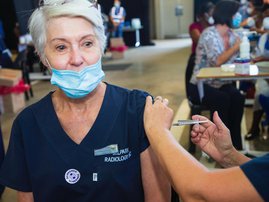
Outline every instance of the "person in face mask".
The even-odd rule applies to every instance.
[[[112,37],[122,37],[123,35],[123,31],[124,23],[126,15],[126,11],[125,11],[124,7],[121,6],[121,1],[119,0],[114,0],[114,6],[111,8],[109,16],[113,26]]]
[[[203,4],[202,5],[200,11],[197,18],[197,21],[192,23],[189,27],[189,33],[191,37],[192,41],[192,46],[191,50],[192,50],[191,54],[189,57],[186,70],[185,77],[186,94],[189,99],[191,100],[192,95],[188,92],[188,87],[190,83],[190,79],[195,63],[195,53],[197,45],[198,42],[201,34],[202,34],[203,30],[210,26],[214,25],[214,19],[212,16],[214,9],[215,5],[211,2],[207,2]]]
[[[195,50],[200,36],[203,30],[209,26],[213,25],[214,24],[214,20],[212,16],[214,9],[215,5],[211,2],[207,2],[203,4],[202,5],[200,11],[197,18],[197,22],[192,23],[189,27],[189,33],[191,37],[192,41],[192,54],[195,54]]]
[[[267,32],[268,31],[264,30],[263,24],[263,20],[264,18],[269,16],[269,4],[263,4],[263,6],[257,7],[256,8],[254,12],[252,17],[255,19],[255,27],[253,27],[249,30],[254,31],[258,32],[257,33],[262,35],[263,34]]]
[[[89,0],[43,0],[31,16],[29,23],[29,29],[37,52],[42,62],[51,72],[51,84],[56,86],[56,90],[49,93],[39,101],[23,110],[18,116],[13,124],[9,146],[4,162],[0,170],[0,183],[18,191],[18,202],[45,202],[114,201],[120,202],[169,201],[170,197],[171,187],[152,151],[145,133],[143,123],[143,112],[147,93],[139,90],[130,90],[107,83],[103,81],[105,75],[102,69],[102,56],[105,46],[106,39],[101,14]]]
[[[213,80],[204,82],[204,95],[203,97],[199,95],[196,76],[201,68],[208,67],[214,67],[218,68],[224,64],[231,64],[237,58],[240,44],[240,38],[234,33],[233,28],[240,25],[240,15],[237,13],[240,5],[238,2],[229,0],[224,0],[217,3],[213,13],[213,17],[215,21],[214,25],[204,30],[200,37],[196,50],[196,60],[188,91],[193,97],[192,103],[196,104],[200,104],[204,105],[210,109],[211,113],[214,111],[218,111],[225,124],[227,125],[231,132],[232,140],[237,149],[242,150],[241,131],[241,121],[243,114],[245,97],[240,92],[232,83],[231,81],[227,81]]]
[[[251,125],[250,129],[246,135],[245,134],[245,139],[248,140],[252,140],[259,137],[260,135],[261,128],[260,127],[261,120],[263,116],[264,112],[264,111],[259,99],[260,96],[269,96],[269,83],[268,79],[258,79],[255,85],[255,94],[253,108],[253,116]],[[263,34],[260,38],[258,42],[256,54],[256,56],[253,60],[254,64],[255,63],[263,61],[269,61],[269,17],[265,17],[263,20],[263,28],[266,33]]]
[[[242,16],[242,21],[240,25],[241,27],[250,28],[254,28],[255,26],[256,16],[257,18],[256,13],[258,11],[256,11],[253,0],[249,1],[241,1],[241,6],[239,10],[239,12]]]

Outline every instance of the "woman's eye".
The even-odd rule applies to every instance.
[[[90,47],[94,44],[92,42],[88,41],[84,43],[84,46],[86,47]]]
[[[56,50],[60,51],[64,51],[66,48],[66,46],[62,45],[60,45],[56,47]]]

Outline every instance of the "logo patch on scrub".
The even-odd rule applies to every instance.
[[[111,156],[110,157],[106,157],[104,158],[104,162],[112,163],[115,162],[120,162],[128,160],[131,156],[131,151],[129,151],[129,148],[124,148],[126,149],[121,149],[116,153],[115,153]]]
[[[75,169],[70,169],[66,171],[65,176],[65,180],[70,184],[74,184],[78,182],[80,178],[80,176],[81,176],[79,171]]]
[[[94,156],[100,156],[109,154],[113,154],[118,152],[118,145],[116,144],[113,144],[109,145],[100,149],[95,149],[94,152]]]

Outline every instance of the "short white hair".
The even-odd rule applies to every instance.
[[[81,17],[87,20],[93,24],[94,30],[95,33],[99,42],[102,53],[103,53],[106,46],[106,35],[105,37],[103,22],[100,11],[92,4],[87,0],[43,0],[43,4],[33,12],[29,20],[29,25],[28,23],[30,33],[32,37],[33,43],[38,54],[43,61],[45,57],[44,50],[47,38],[46,37],[46,32],[47,24],[50,19],[64,16],[69,17]]]

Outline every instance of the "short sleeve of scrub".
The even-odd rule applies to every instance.
[[[149,142],[146,135],[144,128],[144,124],[143,120],[144,110],[146,99],[146,97],[150,94],[146,94],[148,93],[141,91],[135,90],[131,93],[133,93],[136,100],[137,111],[138,115],[138,119],[139,135],[141,145],[140,152],[142,152],[149,146]]]
[[[256,158],[240,166],[243,171],[247,177],[253,185],[260,195],[264,200],[265,201],[269,201],[269,194],[268,190],[269,184],[269,154],[259,158]]]

